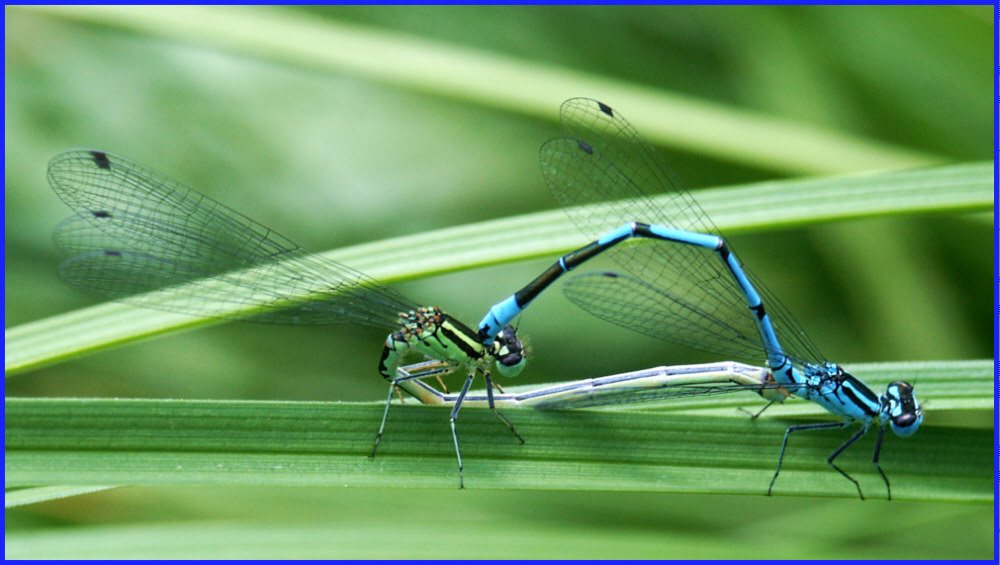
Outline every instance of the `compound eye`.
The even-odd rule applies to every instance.
[[[893,424],[898,427],[906,428],[914,424],[917,419],[915,414],[910,413],[906,413],[899,416],[893,419]]]
[[[896,435],[905,437],[912,435],[917,431],[922,421],[922,412],[918,411],[915,413],[905,413],[896,417],[891,420],[891,427]]]
[[[521,353],[513,353],[501,356],[496,359],[496,364],[498,372],[505,377],[511,377],[515,376],[521,372],[526,364],[526,360]]]
[[[501,332],[497,339],[498,345],[498,352],[496,358],[496,364],[498,372],[505,377],[513,377],[520,373],[524,367],[526,360],[523,346],[516,334],[516,330],[511,326],[507,325]]]
[[[913,387],[907,382],[897,381],[890,384],[887,389],[887,396],[895,398],[897,403],[893,409],[890,424],[895,434],[902,436],[909,436],[916,432],[922,421],[923,414],[916,399],[913,394]]]

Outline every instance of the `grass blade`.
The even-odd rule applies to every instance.
[[[378,457],[366,457],[383,410],[380,405],[347,403],[10,398],[5,400],[5,482],[7,487],[53,484],[361,486],[457,487],[457,472],[445,408],[409,405],[394,407]],[[505,411],[529,442],[519,446],[487,410],[464,409],[459,424],[468,488],[591,490],[763,494],[774,468],[783,432],[793,420],[779,413],[752,420],[732,409],[724,416],[664,412],[579,410],[545,412],[527,409]],[[936,424],[931,410],[921,431],[913,438],[886,437],[881,462],[893,482],[894,499],[992,502],[990,429],[983,427],[950,427]],[[896,378],[901,371],[919,382],[924,399],[943,408],[983,405],[992,388],[986,360],[974,362],[861,366],[859,372],[876,384]],[[775,494],[844,497],[856,497],[854,488],[825,464],[825,459],[846,436],[841,431],[794,437]],[[881,483],[870,464],[871,438],[837,460],[876,498],[884,495]],[[745,396],[747,406],[759,405],[750,394]]]
[[[552,120],[554,93],[594,95],[628,111],[641,131],[654,143],[665,143],[749,165],[801,174],[827,174],[858,170],[911,168],[939,163],[940,157],[839,131],[771,116],[611,78],[431,40],[324,19],[282,8],[185,6],[157,7],[35,6],[28,9],[102,25],[109,25],[177,41],[203,44],[288,65],[335,73],[346,73],[401,88],[471,102]]]

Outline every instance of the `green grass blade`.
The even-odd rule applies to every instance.
[[[377,458],[366,457],[383,410],[378,404],[94,399],[6,398],[5,483],[8,488],[52,484],[361,486],[457,488],[457,469],[447,422],[447,408],[410,405],[394,406]],[[785,427],[798,420],[776,414],[752,420],[732,409],[726,417],[665,412],[588,410],[548,412],[525,409],[505,410],[528,441],[520,446],[487,409],[463,409],[459,430],[466,467],[466,486],[471,489],[548,489],[763,494],[771,477]],[[941,425],[929,410],[923,428],[912,438],[885,437],[881,462],[893,482],[893,497],[902,500],[992,502],[991,430],[986,427]],[[953,407],[982,406],[992,389],[991,364],[987,361],[867,366],[860,370],[874,385],[903,374],[916,381],[928,406]],[[775,494],[854,498],[853,487],[825,464],[825,459],[846,437],[843,430],[794,436]],[[838,459],[839,464],[859,480],[870,497],[884,497],[884,487],[870,464],[872,437]],[[751,394],[746,396],[746,406],[758,406]]]
[[[29,9],[183,42],[204,44],[284,64],[340,74],[347,73],[373,81],[547,119],[554,119],[554,102],[571,95],[592,95],[627,110],[641,131],[654,143],[665,143],[744,164],[798,174],[827,174],[861,170],[921,167],[941,162],[939,157],[879,141],[659,90],[643,85],[427,39],[323,19],[281,8],[184,6],[158,7],[36,6]]]
[[[971,540],[990,540],[993,525],[987,505],[948,504],[868,503],[839,499],[789,499],[757,497],[720,497],[707,505],[704,497],[647,493],[582,494],[578,492],[497,492],[397,489],[352,489],[350,512],[345,512],[343,496],[330,496],[330,489],[193,488],[182,489],[214,507],[265,505],[268,513],[251,520],[241,517],[206,520],[146,520],[7,532],[4,555],[9,559],[418,559],[439,560],[444,554],[453,559],[653,559],[762,559],[897,560],[901,558],[954,559],[956,548],[948,546],[949,533],[939,530],[955,523],[965,533],[959,543],[968,557],[986,560],[992,553],[992,544]],[[142,489],[152,505],[175,503],[180,489]],[[807,535],[789,535],[779,543],[761,544],[762,532],[798,532],[808,525]],[[859,516],[867,506],[875,516]],[[386,528],[392,529],[391,541],[386,539]],[[858,542],[859,529],[867,543]],[[256,493],[266,489],[269,498]]]
[[[910,171],[805,180],[778,181],[700,191],[697,198],[717,226],[728,233],[767,229],[854,218],[917,213],[983,211],[993,206],[993,172],[991,163],[972,163]],[[429,232],[326,252],[326,257],[346,263],[386,282],[391,282],[537,257],[554,256],[588,242],[560,209]],[[9,376],[77,356],[148,337],[220,322],[116,304],[105,304],[5,330],[5,375]],[[497,238],[498,233],[518,234],[510,238]]]
[[[80,495],[115,488],[106,486],[51,486],[47,487],[30,487],[5,491],[5,508],[13,507]]]

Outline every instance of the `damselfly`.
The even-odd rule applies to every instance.
[[[396,377],[396,370],[404,353],[415,352],[447,363],[452,369],[467,368],[468,376],[449,416],[459,468],[460,487],[464,486],[463,469],[455,422],[463,400],[477,372],[484,376],[488,400],[493,390],[489,367],[493,363],[502,375],[518,375],[525,363],[525,352],[512,325],[488,333],[474,330],[432,306],[419,306],[381,283],[345,265],[311,253],[267,227],[179,183],[116,155],[92,150],[75,150],[57,155],[48,165],[48,179],[55,192],[76,214],[56,227],[53,240],[69,256],[59,267],[60,276],[72,286],[105,297],[147,307],[201,317],[213,317],[260,322],[298,324],[358,323],[390,330],[379,364],[379,373],[391,381],[389,399],[395,386],[409,377]],[[372,458],[381,438],[390,405],[389,401],[371,451]],[[511,422],[494,409],[495,415],[524,443]]]
[[[540,150],[541,169],[546,182],[574,222],[588,235],[600,239],[564,256],[532,282],[493,308],[480,325],[498,332],[558,277],[605,250],[630,274],[590,273],[576,277],[563,287],[569,299],[598,317],[637,332],[709,351],[752,364],[765,361],[775,380],[793,395],[815,402],[843,420],[788,427],[768,493],[778,477],[790,434],[794,432],[844,427],[859,421],[861,428],[827,458],[828,464],[853,483],[863,499],[860,484],[834,463],[836,457],[862,437],[876,420],[879,429],[872,460],[891,496],[889,481],[878,462],[886,423],[900,436],[909,436],[919,428],[923,415],[910,383],[895,381],[881,396],[837,365],[826,361],[790,314],[758,279],[744,268],[705,213],[660,156],[619,113],[599,101],[579,98],[566,101],[561,107],[561,120],[568,136],[547,141]],[[663,192],[659,206],[647,195]]]

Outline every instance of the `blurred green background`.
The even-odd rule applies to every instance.
[[[595,96],[620,110],[642,133],[644,117],[607,94],[624,91],[680,95],[709,107],[768,117],[875,144],[931,163],[986,161],[992,156],[992,12],[983,7],[704,7],[632,8],[386,7],[284,8],[263,12],[277,20],[368,35],[381,44],[444,53],[443,63],[413,79],[400,78],[380,51],[359,54],[340,66],[311,65],[270,46],[266,17],[257,43],[225,44],[196,29],[210,18],[165,22],[150,32],[109,17],[104,23],[6,7],[5,162],[5,328],[95,304],[54,277],[59,259],[48,234],[67,212],[44,181],[47,159],[68,148],[91,147],[118,153],[190,185],[274,228],[310,249],[322,250],[556,207],[538,172],[537,149],[544,140],[559,135],[558,106],[566,97]],[[6,541],[24,548],[60,537],[95,554],[132,534],[169,556],[186,531],[218,531],[219,547],[192,548],[192,555],[240,556],[255,547],[261,556],[726,557],[990,557],[993,535],[990,508],[945,504],[618,493],[219,488],[128,488],[6,511]],[[743,260],[767,281],[829,357],[842,362],[987,358],[990,348],[990,217],[976,214],[870,219],[768,233],[735,233],[729,237]],[[386,391],[375,369],[384,334],[353,325],[307,328],[228,324],[120,348],[7,380],[7,396],[51,396],[319,400],[375,400]],[[715,360],[711,356],[650,340],[590,319],[553,292],[521,318],[534,352],[521,383],[574,379],[662,364]],[[398,284],[403,293],[474,323],[485,309],[551,263],[541,259]],[[658,147],[688,186],[698,188],[820,173],[742,156],[680,138]],[[506,64],[515,71],[462,86],[467,74],[457,62],[470,58]],[[510,100],[512,91],[548,100],[545,112]],[[595,92],[570,91],[566,74],[593,79]],[[862,172],[850,162],[836,162],[830,171]],[[329,379],[331,367],[358,378]]]

